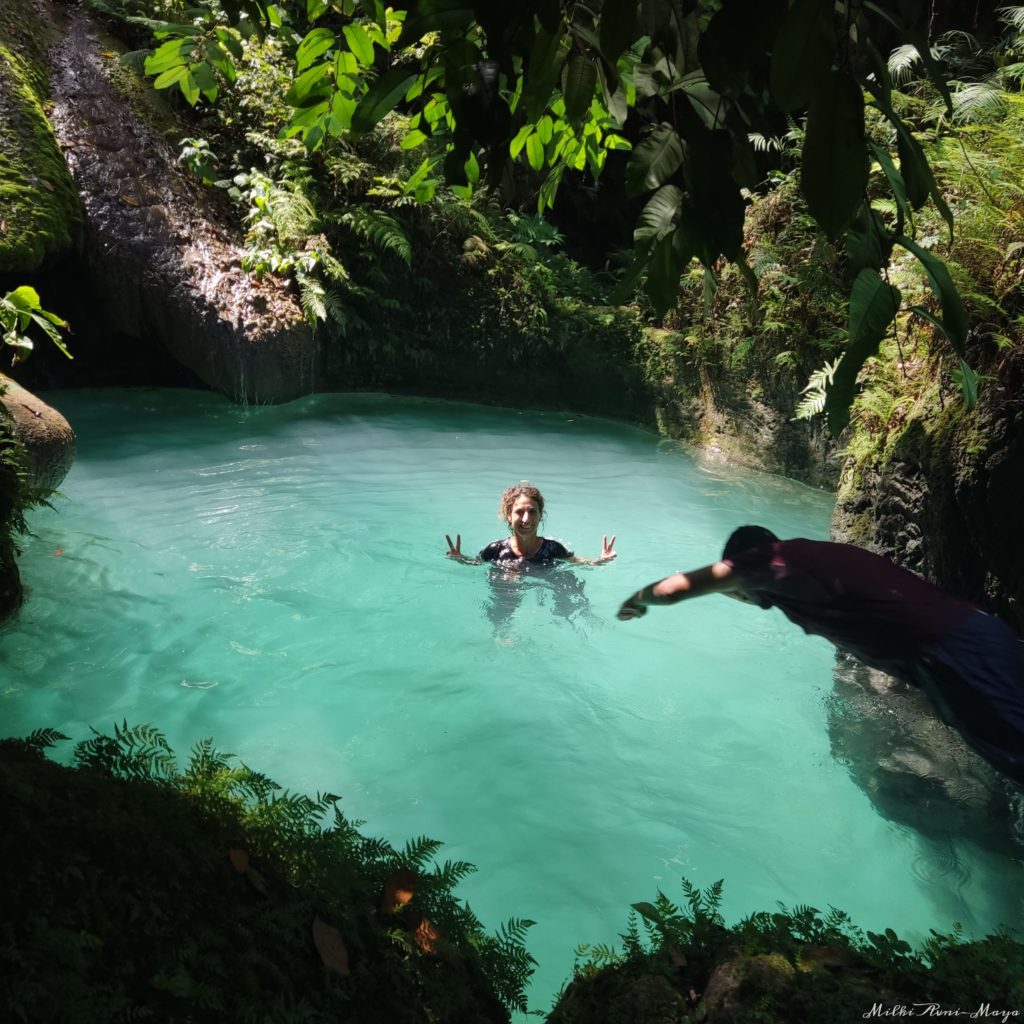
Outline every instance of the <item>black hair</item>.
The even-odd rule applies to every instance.
[[[738,528],[730,535],[723,550],[722,559],[728,559],[741,552],[749,549],[777,541],[778,537],[771,531],[761,526],[753,525],[746,525]]]

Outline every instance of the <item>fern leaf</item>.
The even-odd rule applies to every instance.
[[[400,224],[394,217],[376,210],[360,207],[354,207],[342,214],[338,220],[358,236],[370,242],[374,247],[386,252],[391,252],[403,260],[407,265],[411,265],[411,245]]]
[[[61,741],[65,741],[70,738],[57,730],[47,728],[38,729],[29,734],[22,742],[27,746],[39,753]]]

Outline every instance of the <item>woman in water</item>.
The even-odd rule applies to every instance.
[[[461,552],[461,535],[457,534],[454,545],[449,535],[444,535],[449,547],[446,556],[467,564],[491,562],[507,565],[511,563],[542,563],[557,559],[565,559],[578,564],[597,565],[605,563],[617,557],[614,549],[615,537],[602,536],[602,553],[596,560],[576,556],[556,540],[540,536],[538,532],[544,511],[544,499],[539,489],[526,480],[509,487],[503,492],[499,506],[499,518],[508,524],[511,536],[494,541],[481,550],[476,558],[469,558]]]
[[[538,584],[553,594],[555,613],[570,621],[589,610],[582,583],[574,573],[556,570],[556,563],[567,562],[586,565],[599,565],[615,559],[614,538],[603,537],[601,555],[594,559],[576,556],[559,541],[541,536],[538,531],[543,517],[544,499],[539,490],[526,480],[505,489],[499,505],[499,516],[508,526],[511,536],[494,541],[481,550],[475,559],[461,553],[461,535],[457,535],[454,544],[447,534],[447,557],[468,564],[492,563],[490,578],[491,592],[486,612],[496,630],[503,631],[521,599],[524,586]]]

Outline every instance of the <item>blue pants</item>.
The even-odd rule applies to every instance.
[[[998,770],[1020,786],[1024,786],[1024,644],[1001,619],[979,611],[972,615],[950,634],[928,648],[915,665],[914,681],[928,694],[943,720],[957,730],[969,745]]]

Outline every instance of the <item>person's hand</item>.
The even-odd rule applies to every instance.
[[[607,536],[602,536],[602,545],[601,554],[597,561],[598,563],[609,561],[618,556],[614,550],[614,546],[616,538],[614,534],[609,541]]]
[[[461,551],[461,535],[457,533],[454,545],[449,535],[445,534],[445,538],[448,545],[447,557],[462,561],[464,557]]]
[[[641,617],[647,613],[647,606],[640,601],[638,595],[633,595],[622,604],[617,614],[619,620],[626,621]]]

